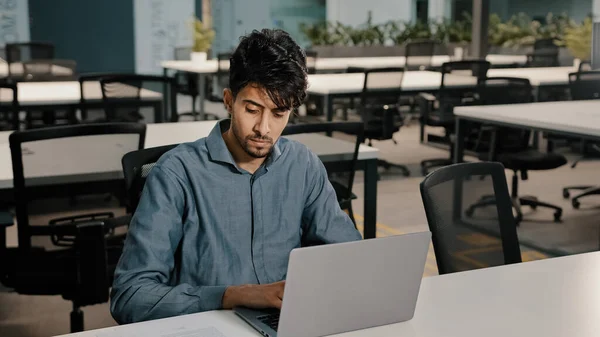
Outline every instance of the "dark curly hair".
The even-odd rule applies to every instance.
[[[289,110],[294,109],[303,104],[306,97],[307,79],[306,57],[304,52],[288,34],[282,30],[263,29],[259,31],[255,30],[246,36],[241,37],[240,42],[230,59],[230,65],[229,88],[235,98],[240,91],[249,84],[264,88],[270,98],[278,108]]]

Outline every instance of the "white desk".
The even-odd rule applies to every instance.
[[[56,76],[70,76],[74,73],[68,68],[57,65],[52,65],[51,73]],[[22,76],[24,69],[22,63],[14,63],[10,65],[11,75]],[[8,65],[4,60],[0,60],[0,78],[8,77],[9,73],[9,69]]]
[[[584,101],[541,102],[537,103],[500,105],[458,107],[454,108],[454,114],[457,118],[457,140],[455,155],[455,162],[462,161],[464,150],[461,124],[460,120],[471,120],[489,124],[515,127],[585,138],[598,141],[600,137],[600,100]]]
[[[600,326],[600,252],[596,252],[465,272],[424,278],[421,287],[414,318],[410,321],[337,335],[351,337],[491,337],[524,336],[563,337],[567,336],[598,337]],[[136,336],[158,337],[176,333],[187,336],[184,332],[213,326],[226,336],[245,337],[261,336],[230,311],[212,311],[207,312],[108,328],[67,335],[73,337],[132,337]]]
[[[86,183],[110,181],[123,179],[121,163],[122,156],[137,147],[137,137],[111,136],[102,140],[97,137],[83,137],[75,140],[67,138],[24,145],[32,153],[24,156],[27,185],[43,189],[45,185],[58,185],[84,182]],[[147,124],[146,138],[144,147],[147,148],[193,141],[208,135],[217,121]],[[365,237],[375,237],[377,189],[377,160],[380,150],[364,145],[359,148],[358,169],[365,170],[364,199]],[[334,171],[339,162],[351,160],[354,152],[354,143],[316,134],[303,134],[285,137],[297,140],[311,149],[329,167]],[[12,163],[9,142],[10,132],[0,132],[0,191],[9,194],[13,187]],[[57,147],[69,150],[51,151]],[[99,151],[104,152],[101,156],[95,155]]]
[[[344,71],[349,67],[373,68],[380,67],[405,67],[406,63],[406,56],[399,56],[397,57],[361,57],[339,58],[317,58],[315,66],[316,70],[321,72]],[[165,75],[171,70],[194,73],[198,74],[200,98],[199,103],[199,112],[200,116],[204,116],[204,96],[205,76],[211,74],[217,73],[219,67],[218,60],[213,59],[202,62],[182,61],[162,61],[160,64]],[[505,66],[514,64],[521,65],[526,63],[526,56],[520,55],[489,55],[485,58],[494,65]],[[433,57],[431,61],[433,66],[439,66],[445,62],[451,61],[451,57],[443,55],[438,55]],[[225,71],[229,71],[229,61],[221,61],[220,68]]]
[[[342,97],[353,97],[358,95],[362,92],[364,84],[364,73],[343,73],[341,74],[312,74],[308,76],[309,83],[308,94],[319,97],[323,100],[324,112],[328,120],[332,120],[333,116],[332,105],[332,99]],[[536,89],[542,86],[568,86],[568,73],[577,72],[577,68],[571,67],[553,67],[551,68],[523,68],[489,69],[487,75],[489,77],[516,77],[527,78]],[[431,92],[439,90],[441,82],[441,73],[429,71],[406,71],[400,88],[403,93]],[[456,88],[470,88],[476,85],[476,78],[464,76],[454,76],[449,87]],[[389,90],[391,91],[398,90],[398,84],[393,81],[382,81],[377,88],[383,91]]]
[[[76,105],[80,104],[81,94],[80,86],[78,81],[52,81],[48,82],[19,82],[17,86],[19,105],[24,107],[53,105],[53,106]],[[84,92],[86,100],[92,102],[100,102],[102,99],[102,92],[99,82],[84,82]],[[162,94],[157,92],[151,91],[143,88],[140,93],[143,100],[158,101],[162,100]],[[9,103],[12,99],[12,91],[0,89],[0,101]]]

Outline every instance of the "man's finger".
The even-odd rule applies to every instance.
[[[281,309],[282,305],[282,300],[279,298],[278,298],[273,301],[273,306],[277,309]]]

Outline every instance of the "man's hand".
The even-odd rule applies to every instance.
[[[281,309],[284,292],[285,281],[281,281],[275,283],[263,285],[251,285],[231,286],[226,289],[222,301],[223,309],[231,309],[237,306],[241,306],[258,309],[271,308]]]

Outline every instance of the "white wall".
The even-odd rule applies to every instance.
[[[4,47],[7,42],[26,42],[30,40],[29,18],[28,1],[0,1],[0,47]]]
[[[327,20],[332,22],[339,21],[344,24],[348,25],[357,26],[366,22],[369,9],[372,13],[373,23],[383,23],[391,20],[396,21],[408,21],[412,20],[413,14],[413,0],[327,0],[326,6],[327,16]]]
[[[593,9],[592,9],[594,16],[594,21],[596,22],[600,22],[600,0],[593,0]]]
[[[428,16],[430,20],[435,21],[441,20],[450,16],[451,2],[450,0],[428,0]]]

